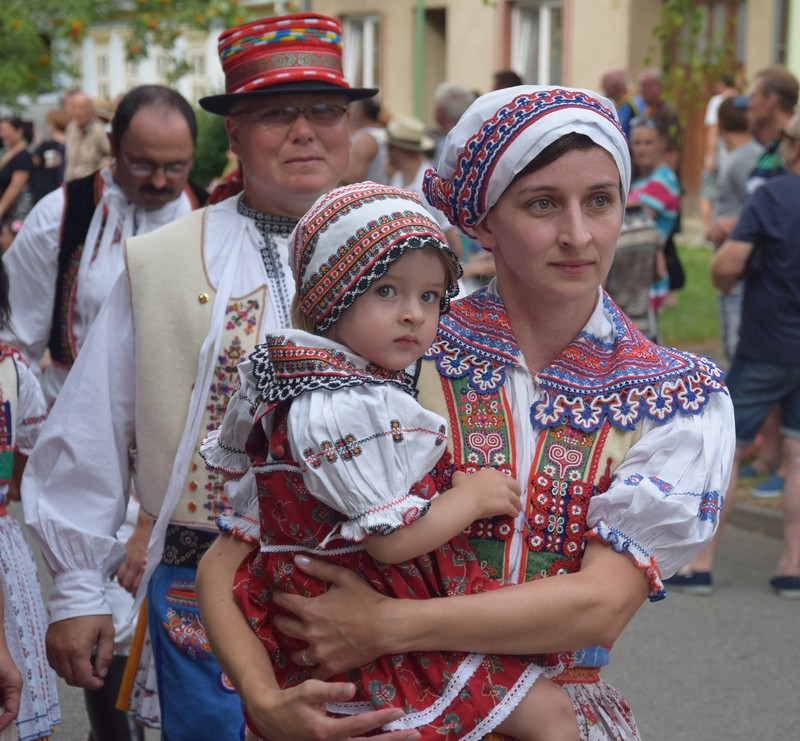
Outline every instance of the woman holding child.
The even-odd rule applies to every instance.
[[[303,737],[339,739],[364,734],[397,719],[397,710],[375,710],[350,718],[325,717],[325,703],[350,699],[356,688],[351,683],[319,681],[385,656],[416,652],[480,651],[489,654],[551,654],[541,664],[561,666],[554,680],[571,699],[582,739],[638,739],[635,721],[625,701],[598,676],[612,644],[647,597],[653,602],[665,596],[662,581],[712,538],[731,466],[734,441],[731,404],[719,369],[707,358],[659,347],[640,334],[600,288],[612,262],[630,179],[629,152],[611,103],[589,91],[525,86],[494,91],[476,100],[449,134],[438,167],[426,180],[427,198],[469,237],[493,253],[498,276],[489,286],[453,304],[419,370],[419,402],[448,421],[447,447],[432,476],[439,491],[486,466],[509,472],[520,486],[520,513],[483,518],[465,530],[477,558],[512,586],[462,596],[415,600],[380,595],[349,570],[303,554],[294,557],[294,566],[332,586],[316,598],[275,592],[272,604],[295,615],[274,617],[275,628],[304,647],[290,656],[297,666],[316,664],[315,677],[294,688],[267,692],[275,720],[269,738],[297,738],[297,722],[303,722]],[[237,564],[223,550],[209,550],[201,575],[204,618],[216,653],[250,710],[265,687],[250,643],[225,639],[226,625],[243,620],[229,590]],[[420,738],[415,730],[387,732],[385,738]]]

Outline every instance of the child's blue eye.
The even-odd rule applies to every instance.
[[[394,288],[389,285],[381,285],[376,288],[376,292],[379,297],[383,297],[388,298],[394,295]]]

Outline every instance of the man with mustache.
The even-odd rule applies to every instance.
[[[36,372],[47,348],[52,361],[43,372],[42,385],[48,405],[53,405],[104,301],[124,269],[123,241],[132,236],[147,233],[202,206],[207,198],[205,191],[189,183],[197,132],[196,120],[190,104],[176,91],[157,85],[142,85],[131,90],[118,104],[111,126],[112,164],[68,183],[44,197],[29,214],[3,261],[10,279],[11,333]],[[127,557],[103,586],[115,623],[114,655],[103,688],[86,688],[85,698],[94,741],[125,741],[134,737],[126,714],[116,710],[115,704],[135,626],[127,621],[134,590],[143,566],[153,519],[139,512],[138,499],[130,497],[125,521],[116,536],[125,544]],[[93,516],[87,507],[84,517]]]

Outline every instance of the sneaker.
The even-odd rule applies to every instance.
[[[748,463],[743,466],[739,469],[739,478],[754,478],[762,476],[768,472],[763,472],[757,471],[754,467],[752,463]]]
[[[785,481],[783,477],[776,474],[771,476],[760,484],[751,490],[751,494],[756,497],[763,498],[768,498],[777,497],[782,494]]]
[[[682,574],[676,574],[669,578],[663,580],[664,585],[668,587],[668,591],[672,590],[679,593],[691,594],[699,596],[707,596],[713,593],[712,572],[687,572]]]
[[[780,597],[786,599],[800,599],[800,576],[775,576],[770,580],[769,584],[773,591]]]

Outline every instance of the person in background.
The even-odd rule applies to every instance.
[[[34,168],[31,184],[32,195],[34,203],[38,202],[43,196],[59,187],[63,183],[65,167],[65,131],[69,120],[65,112],[60,109],[52,109],[46,114],[45,125],[49,136],[37,146],[32,153]]]
[[[741,210],[734,230],[715,255],[711,265],[712,280],[719,290],[728,291],[745,276],[739,340],[728,379],[734,409],[737,444],[736,464],[741,460],[741,450],[752,442],[774,406],[778,405],[781,412],[782,457],[785,480],[783,491],[783,547],[769,585],[779,597],[800,600],[800,261],[797,254],[797,238],[800,228],[800,114],[795,113],[781,131],[780,153],[786,173],[769,179],[748,198]],[[737,465],[727,491],[721,521],[722,525],[733,506],[738,486]],[[711,574],[708,570],[708,588],[712,587]]]
[[[75,91],[68,96],[66,109],[71,118],[65,130],[65,166],[64,181],[69,181],[88,176],[110,164],[112,153],[105,124],[95,116],[93,101],[85,92]]]
[[[710,239],[710,228],[712,220],[712,211],[717,195],[717,181],[719,172],[724,164],[727,153],[719,134],[718,115],[719,107],[723,100],[737,93],[733,77],[723,74],[714,85],[714,93],[707,103],[704,119],[705,134],[702,179],[700,191],[699,205],[703,228],[703,234]]]
[[[206,469],[196,451],[206,431],[218,425],[235,383],[237,363],[252,350],[265,331],[288,325],[293,288],[286,247],[291,229],[318,196],[336,186],[347,168],[349,145],[348,103],[377,94],[377,89],[351,88],[342,74],[342,24],[326,16],[308,13],[268,18],[223,31],[218,43],[227,92],[199,100],[203,109],[224,117],[230,148],[242,163],[243,192],[125,242],[124,270],[110,292],[56,402],[26,472],[25,518],[55,573],[48,640],[50,661],[69,684],[98,689],[111,662],[115,630],[104,590],[104,574],[113,573],[126,554],[116,535],[126,509],[131,475],[144,512],[156,519],[137,596],[144,597],[158,687],[162,736],[173,741],[238,741],[243,721],[241,703],[210,650],[196,603],[194,584],[197,562],[216,537],[216,516],[230,510],[224,479]],[[151,177],[177,176],[187,164],[186,154],[171,160],[128,160],[150,170]],[[92,502],[89,520],[82,505]],[[305,64],[312,57],[320,66]]]
[[[666,143],[664,157],[666,163],[675,174],[680,176],[682,136],[682,128],[677,110],[663,98],[663,83],[661,71],[653,68],[642,71],[638,79],[640,95],[645,107],[641,117],[655,120],[666,138]],[[636,177],[636,167],[634,171]]]
[[[0,119],[0,140],[4,148],[0,161],[0,219],[8,215],[14,219],[24,220],[33,205],[31,190],[31,179],[34,168],[34,164],[28,149],[32,136],[30,124],[15,115]]]
[[[433,98],[433,114],[437,129],[437,135],[431,158],[434,165],[438,162],[447,133],[452,129],[469,106],[477,97],[473,90],[462,84],[451,82],[443,82],[436,88]]]
[[[42,385],[48,405],[55,403],[80,353],[105,300],[124,268],[123,241],[134,235],[147,233],[201,206],[206,193],[188,182],[198,130],[192,106],[178,93],[164,86],[147,85],[134,88],[121,100],[112,123],[111,143],[114,163],[86,177],[73,180],[47,195],[34,207],[3,261],[11,279],[12,324],[10,334],[35,369],[48,349],[52,361],[43,372]],[[134,629],[128,620],[134,588],[142,571],[152,520],[140,511],[135,495],[127,503],[125,522],[118,536],[126,548],[126,560],[112,571],[103,588],[115,619],[114,657],[102,688],[86,688],[85,699],[95,741],[124,741],[140,733],[131,729],[127,714],[116,710],[116,695],[122,679]],[[88,517],[92,516],[80,505],[76,509]],[[68,438],[74,431],[63,431]]]
[[[388,166],[384,113],[379,100],[367,98],[353,103],[351,107],[352,144],[348,169],[342,180],[342,184],[349,184],[366,181],[387,184],[391,176]]]
[[[675,230],[680,210],[680,189],[677,176],[666,162],[667,137],[655,119],[638,118],[632,120],[630,144],[633,164],[638,176],[631,182],[628,205],[642,207],[654,220],[660,248],[656,255],[656,266],[654,279],[650,291],[650,302],[654,313],[659,310],[670,290],[670,281],[664,251]]]
[[[45,636],[47,622],[35,559],[21,527],[7,509],[9,498],[20,499],[20,482],[28,456],[33,448],[46,416],[45,402],[39,385],[29,366],[16,348],[0,342],[0,583],[0,602],[5,608],[4,620],[0,619],[0,657],[0,665],[6,649],[24,677],[15,726],[20,740],[49,739],[62,721],[55,674],[46,661]],[[8,298],[8,278],[0,260],[0,329],[6,326],[10,313]],[[0,672],[0,680],[9,679],[8,675]],[[0,702],[11,699],[3,696]]]
[[[503,69],[494,72],[493,77],[493,84],[492,89],[495,90],[522,85],[524,82],[518,73],[511,69]]]
[[[717,177],[717,196],[713,204],[710,235],[716,249],[723,243],[716,240],[722,233],[717,224],[728,218],[737,218],[747,195],[746,189],[748,178],[764,149],[763,145],[754,138],[748,129],[747,116],[747,98],[743,96],[730,96],[720,103],[718,114],[718,126],[720,139],[727,152]],[[733,359],[738,342],[743,284],[739,281],[719,296],[720,334],[723,350],[730,364]]]
[[[606,69],[602,74],[600,83],[602,92],[614,102],[622,129],[626,137],[630,142],[630,124],[632,119],[642,115],[645,107],[644,100],[630,88],[629,76],[627,70],[620,66],[614,66]]]
[[[429,155],[434,145],[434,141],[424,133],[424,123],[412,117],[398,115],[391,119],[386,128],[387,164],[392,173],[389,182],[393,187],[408,190],[423,198],[422,185],[425,173],[432,165]],[[452,225],[441,211],[432,207],[424,201],[433,218],[445,234],[450,248],[460,260],[464,251],[460,232]]]

